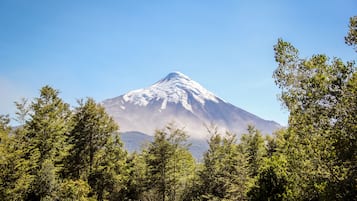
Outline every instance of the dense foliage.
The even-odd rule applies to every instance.
[[[290,113],[288,128],[277,131],[271,136],[265,136],[252,126],[248,127],[247,132],[239,139],[232,133],[219,133],[217,127],[209,128],[209,148],[201,161],[196,161],[188,150],[187,134],[172,123],[155,132],[154,140],[146,145],[140,153],[127,153],[124,149],[118,131],[119,127],[105,111],[103,107],[90,98],[78,101],[78,106],[73,109],[60,98],[58,91],[48,86],[42,88],[38,97],[29,102],[25,99],[16,103],[17,110],[17,121],[22,125],[13,129],[9,124],[9,116],[0,115],[0,200],[82,200],[113,200],[170,201],[267,200],[271,201],[280,200],[357,200],[357,73],[353,62],[345,63],[337,58],[329,59],[326,55],[318,54],[306,59],[300,58],[298,50],[289,43],[279,39],[274,48],[276,61],[279,65],[273,76],[277,85],[281,90],[280,99]],[[350,20],[349,32],[345,39],[347,44],[356,48],[356,38],[357,18],[353,16]]]

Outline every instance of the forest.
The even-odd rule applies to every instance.
[[[29,201],[46,200],[82,201],[89,200],[190,201],[284,200],[318,201],[329,200],[357,200],[357,75],[354,61],[345,62],[335,57],[331,59],[323,54],[317,54],[307,58],[301,58],[298,49],[281,38],[274,46],[275,58],[278,65],[273,74],[277,86],[281,89],[280,100],[282,104],[289,112],[289,122],[287,127],[277,131],[271,135],[263,135],[253,126],[249,126],[246,132],[239,140],[233,132],[219,133],[215,126],[208,127],[207,131],[211,137],[208,141],[209,148],[201,161],[196,161],[188,150],[190,145],[187,141],[188,133],[172,124],[155,131],[154,140],[143,147],[141,152],[128,153],[124,148],[121,140],[119,127],[105,111],[103,107],[92,98],[80,99],[76,107],[72,108],[60,98],[59,91],[49,86],[41,87],[39,96],[30,101],[25,99],[15,102],[17,108],[16,119],[20,126],[14,128],[10,124],[10,116],[0,115],[0,200],[25,200]],[[357,16],[350,18],[349,30],[344,42],[357,52]]]

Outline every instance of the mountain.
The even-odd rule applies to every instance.
[[[146,88],[131,91],[123,95],[110,99],[104,100],[103,104],[107,112],[119,123],[121,132],[126,133],[124,142],[129,141],[132,143],[139,140],[132,140],[133,138],[138,139],[139,133],[153,136],[155,129],[160,129],[169,123],[174,122],[179,128],[183,127],[193,142],[205,140],[209,137],[206,127],[212,124],[217,126],[223,131],[228,130],[237,134],[245,132],[249,124],[253,125],[264,134],[268,134],[281,127],[279,124],[273,121],[268,121],[235,106],[218,97],[187,76],[179,72],[173,72],[152,85]],[[129,145],[137,148],[137,145]]]

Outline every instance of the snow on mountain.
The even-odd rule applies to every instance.
[[[131,91],[123,96],[124,101],[132,103],[136,105],[143,106],[147,106],[151,101],[155,101],[162,100],[161,109],[166,109],[166,107],[168,102],[174,103],[176,104],[180,102],[184,108],[192,112],[192,107],[189,101],[189,94],[197,101],[202,104],[205,104],[205,101],[208,100],[218,103],[218,100],[214,94],[204,88],[199,84],[180,72],[173,72],[168,75],[163,79],[148,88]]]
[[[119,124],[122,132],[131,132],[133,131],[153,135],[155,130],[162,128],[170,122],[174,122],[179,127],[184,127],[189,136],[194,139],[205,139],[208,137],[206,126],[212,124],[216,125],[224,130],[228,130],[238,134],[245,132],[248,125],[250,124],[254,125],[264,133],[271,133],[281,126],[273,121],[264,120],[250,113],[222,100],[196,82],[180,72],[174,72],[169,74],[164,78],[149,87],[132,91],[118,97],[103,101],[103,104],[107,111]]]

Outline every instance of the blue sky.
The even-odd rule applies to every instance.
[[[272,78],[272,73],[277,66],[274,60],[273,46],[280,37],[298,47],[303,58],[318,53],[324,53],[331,57],[339,57],[345,60],[356,60],[356,53],[349,47],[344,44],[344,37],[347,33],[349,17],[357,14],[357,2],[353,0],[300,1],[282,0],[263,1],[249,0],[214,1],[206,0],[176,1],[164,0],[88,1],[72,0],[54,1],[0,0],[0,114],[12,114],[16,111],[13,102],[23,97],[31,98],[37,96],[41,87],[47,84],[61,91],[61,97],[73,106],[78,98],[92,97],[98,101],[118,96],[131,90],[148,86],[160,79],[170,72],[179,71],[187,75],[223,99],[235,105],[266,119],[274,120],[286,125],[288,113],[282,107],[276,96],[279,92]]]

